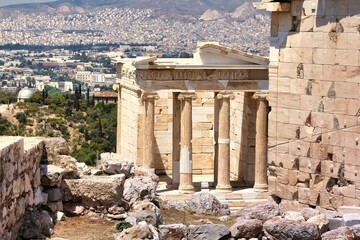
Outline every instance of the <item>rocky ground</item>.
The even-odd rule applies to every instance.
[[[222,203],[214,196],[209,193],[203,192],[194,194],[189,201],[180,200],[174,201],[168,201],[162,200],[157,196],[156,191],[159,180],[158,176],[136,167],[132,161],[125,159],[120,159],[118,155],[109,153],[102,154],[99,166],[93,168],[77,163],[75,159],[67,155],[68,149],[64,140],[60,139],[48,139],[45,145],[49,153],[55,153],[47,156],[47,164],[41,165],[41,181],[43,188],[41,195],[44,206],[27,213],[19,233],[19,239],[43,239],[47,237],[54,240],[75,239],[112,239],[116,240],[151,239],[195,240],[212,239],[225,239],[300,240],[360,239],[360,213],[355,212],[360,210],[356,208],[341,212],[332,212],[321,209],[310,208],[295,202],[284,200],[279,204],[274,201],[269,201],[241,209],[230,216],[230,210],[227,204]]]

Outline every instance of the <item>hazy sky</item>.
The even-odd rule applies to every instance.
[[[56,1],[54,0],[0,0],[0,6],[13,5],[13,4],[28,3],[34,3],[47,2]]]

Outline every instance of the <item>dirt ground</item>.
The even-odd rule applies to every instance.
[[[118,221],[112,221],[105,219],[92,219],[86,216],[81,217],[69,217],[62,221],[57,223],[54,229],[54,234],[50,237],[54,238],[59,237],[69,240],[113,240],[113,234],[116,233],[115,225]]]
[[[115,226],[118,221],[112,221],[105,219],[92,219],[86,216],[81,217],[69,217],[65,220],[57,223],[54,229],[54,235],[52,235],[52,238],[59,237],[69,240],[114,240],[113,235],[116,231]],[[219,221],[218,218],[220,216],[211,215],[195,214],[187,212],[184,212],[173,209],[169,210],[162,210],[163,220],[164,220],[163,224],[170,224],[181,223],[187,225],[187,226],[192,224],[197,225],[204,224],[206,223],[198,220],[204,219],[208,220],[215,224],[223,224],[229,228],[233,225],[235,221],[235,217],[231,217],[229,221],[223,222]]]

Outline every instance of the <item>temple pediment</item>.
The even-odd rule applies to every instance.
[[[267,58],[262,57],[240,51],[222,46],[216,43],[208,43],[199,43],[195,53],[192,58],[169,58],[147,57],[138,57],[135,59],[119,59],[118,63],[123,64],[131,65],[137,69],[268,69],[269,62]]]
[[[199,43],[195,53],[192,58],[159,58],[155,56],[145,57],[138,57],[135,59],[119,59],[117,66],[119,82],[124,86],[133,89],[148,91],[160,91],[166,89],[169,91],[183,91],[187,90],[212,91],[233,90],[244,91],[259,91],[268,89],[268,59],[258,56],[233,49],[227,48],[215,43],[208,43]]]
[[[194,55],[194,61],[203,65],[218,65],[220,66],[229,65],[252,66],[250,65],[258,66],[262,66],[267,68],[269,62],[266,58],[258,56],[237,50],[224,47],[216,43],[199,43],[196,53]]]

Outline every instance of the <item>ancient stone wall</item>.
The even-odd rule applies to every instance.
[[[0,206],[0,233],[1,239],[15,239],[18,229],[21,225],[21,221],[25,214],[25,211],[36,206],[42,202],[40,183],[40,164],[42,153],[43,155],[44,144],[41,139],[32,138],[10,137],[1,136],[0,139],[0,181],[1,185]]]
[[[121,152],[123,157],[135,160],[140,166],[142,162],[142,135],[138,135],[142,133],[142,128],[141,124],[143,119],[140,119],[143,114],[143,110],[140,99],[136,91],[133,91],[126,88],[122,88],[121,91],[121,147]]]
[[[240,182],[244,182],[248,185],[250,185],[254,182],[255,162],[255,152],[256,114],[257,104],[256,100],[252,97],[253,93],[244,92],[240,93],[235,93],[235,99],[231,101],[231,114],[230,119],[231,123],[230,132],[231,145],[230,154],[230,168],[231,178]]]
[[[291,9],[287,9],[287,3],[281,3],[283,7],[273,8],[271,27],[271,44],[269,78],[270,76],[269,102],[272,110],[269,116],[269,139],[268,143],[269,183],[269,192],[283,199],[296,200],[302,203],[329,209],[335,209],[342,205],[360,206],[360,188],[359,179],[360,161],[360,146],[359,142],[360,130],[360,65],[359,61],[360,37],[360,19],[359,15],[360,1],[354,0],[292,0]]]

